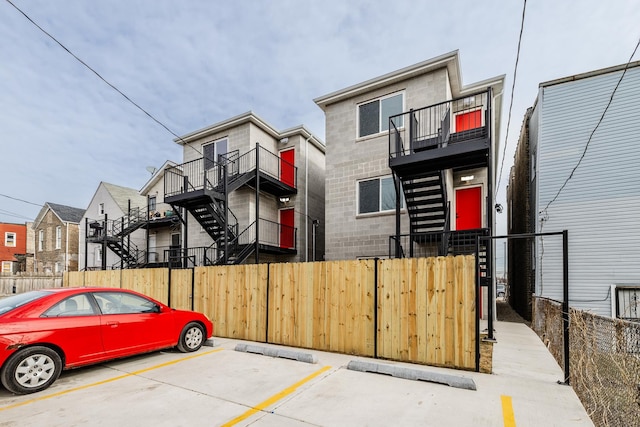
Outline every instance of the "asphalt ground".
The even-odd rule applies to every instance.
[[[496,325],[497,343],[494,347],[494,374],[461,371],[227,339],[215,338],[213,345],[191,354],[163,351],[65,372],[49,389],[36,394],[15,396],[0,387],[0,426],[282,426],[286,427],[321,426],[593,426],[572,388],[557,383],[563,373],[538,337],[524,323],[499,321]],[[475,390],[431,382],[432,378],[459,380],[475,384]],[[350,365],[379,367],[382,374],[350,369]],[[405,372],[417,374],[421,381],[392,375]]]

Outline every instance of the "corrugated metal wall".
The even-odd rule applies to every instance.
[[[640,186],[637,179],[640,157],[640,66],[628,69],[602,122],[593,136],[582,162],[557,198],[543,214],[544,222],[537,218],[537,232],[549,232],[567,229],[569,238],[570,302],[572,307],[592,311],[600,315],[611,316],[610,284],[640,282]],[[537,187],[536,212],[543,210],[559,191],[580,159],[591,134],[599,120],[623,71],[618,71],[542,87],[538,101],[540,111],[537,146]],[[562,245],[560,237],[538,240],[536,255],[536,294],[558,300],[562,300]]]

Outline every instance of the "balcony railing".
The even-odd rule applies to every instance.
[[[227,246],[229,253],[227,259],[230,261],[250,252],[255,244],[257,231],[259,228],[259,244],[270,247],[274,250],[295,250],[297,245],[297,228],[288,226],[260,218],[259,227],[255,221],[246,228],[234,239]],[[223,262],[225,248],[222,243],[214,243],[208,247],[174,248],[164,251],[163,262],[167,262],[173,268],[185,268],[218,264]]]
[[[416,257],[431,257],[451,255],[475,254],[477,237],[481,236],[485,236],[489,234],[489,230],[485,228],[479,229],[453,231],[420,233],[400,235],[399,239],[395,236],[389,236],[389,256],[393,258]]]
[[[245,174],[256,170],[256,164],[259,164],[259,171],[264,173],[285,184],[297,188],[297,167],[287,162],[277,155],[259,146],[241,155],[237,150],[220,156],[214,161],[210,159],[201,158],[175,166],[166,170],[165,175],[165,198],[199,190],[206,190],[223,191],[223,182],[225,171],[227,175],[227,184],[231,184]]]
[[[421,151],[446,147],[448,145],[479,138],[485,138],[489,135],[491,111],[490,106],[490,91],[486,91],[417,109],[389,117],[389,151],[390,159],[411,154]]]

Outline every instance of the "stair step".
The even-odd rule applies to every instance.
[[[405,200],[410,200],[423,197],[437,197],[442,199],[442,194],[440,188],[436,189],[425,189],[418,191],[404,192]]]
[[[444,219],[442,218],[421,218],[420,220],[412,221],[411,227],[414,228],[418,227],[431,226],[437,226],[435,225],[443,226],[444,224]]]
[[[439,203],[420,203],[422,204],[407,205],[407,209],[410,215],[425,213],[441,212],[444,213],[445,209],[442,203],[438,204]]]
[[[402,185],[404,189],[409,191],[415,189],[426,187],[435,186],[439,187],[440,185],[439,177],[433,177],[433,178],[421,180],[402,181]]]
[[[431,233],[440,232],[442,231],[442,227],[423,227],[425,228],[420,228],[412,229],[412,232],[417,234],[418,233]]]
[[[425,224],[439,224],[444,225],[445,221],[444,215],[430,215],[432,216],[411,217],[411,226],[419,226]]]

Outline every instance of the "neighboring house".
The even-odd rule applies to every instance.
[[[302,126],[279,132],[251,111],[173,140],[184,147],[184,163],[164,170],[164,202],[174,207],[183,223],[182,265],[199,265],[303,261],[322,260],[324,255],[324,156],[325,146],[319,139]]]
[[[27,229],[25,224],[0,223],[0,273],[7,273],[11,274],[26,270],[26,247]]]
[[[509,186],[509,233],[568,232],[569,302],[571,307],[605,316],[640,320],[640,306],[640,186],[635,182],[640,158],[640,62],[630,63],[622,80],[624,65],[599,70],[541,83],[536,101],[526,115]],[[518,312],[530,318],[530,294],[562,301],[562,245],[560,237],[535,238],[535,246],[509,244],[510,294],[518,300]]]
[[[504,75],[463,86],[458,51],[440,56],[314,99],[326,116],[326,260],[366,258],[433,256],[476,252],[475,240],[477,235],[491,235],[494,225],[494,186],[499,152],[498,147]]]
[[[157,170],[153,172],[151,179],[140,189],[140,194],[147,199],[147,222],[143,226],[147,233],[146,238],[147,262],[147,266],[165,266],[172,257],[179,257],[182,252],[182,224],[179,217],[173,207],[164,201],[164,175],[166,170],[176,166],[175,162],[167,161]]]
[[[85,211],[82,209],[46,202],[32,225],[35,233],[34,262],[34,271],[40,273],[61,273],[65,271],[78,271],[79,237],[79,224]]]
[[[34,262],[35,246],[36,242],[35,235],[35,231],[33,227],[33,222],[27,222],[26,225],[27,230],[26,241],[26,252],[25,267],[24,271],[29,272],[35,272]]]
[[[101,182],[98,187],[87,208],[81,221],[80,238],[81,245],[80,252],[80,270],[125,268],[137,266],[139,261],[143,261],[144,255],[139,254],[146,248],[145,232],[138,227],[132,227],[132,221],[141,220],[146,220],[146,198],[140,195],[136,189]]]

